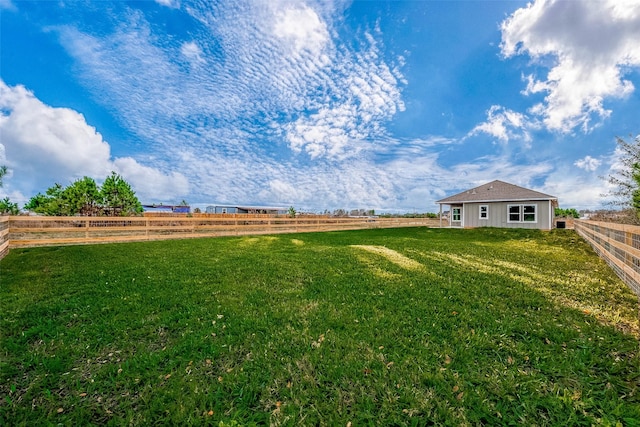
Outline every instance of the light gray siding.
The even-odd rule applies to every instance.
[[[536,201],[489,202],[473,203],[464,203],[462,216],[464,221],[463,227],[488,227],[521,228],[550,230],[552,227],[553,214],[550,201],[546,200],[542,201]],[[511,205],[536,205],[536,222],[509,222],[509,218],[508,207]],[[488,218],[484,219],[480,219],[480,206],[488,206]]]

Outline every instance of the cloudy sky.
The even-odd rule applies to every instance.
[[[561,207],[600,208],[606,187],[603,179],[616,164],[616,135],[631,140],[640,130],[640,0],[549,1],[354,1],[252,0],[40,1],[0,0],[0,163],[10,168],[0,195],[22,204],[57,182],[66,185],[86,175],[100,182],[113,170],[127,178],[143,203],[177,203],[184,199],[194,206],[214,204],[243,204],[293,207],[311,211],[364,208],[379,211],[437,211],[436,200],[497,178],[559,197]]]

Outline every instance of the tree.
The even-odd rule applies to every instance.
[[[633,208],[633,195],[640,187],[637,176],[639,171],[637,166],[640,162],[640,134],[632,142],[619,137],[616,138],[617,148],[616,150],[619,155],[619,166],[614,173],[605,178],[612,188],[611,191],[603,196],[608,199],[607,203],[618,208],[627,209]]]
[[[20,210],[19,209],[17,203],[12,203],[8,197],[0,201],[0,215],[18,215]],[[3,179],[7,172],[8,171],[7,166],[3,165],[4,166],[0,166],[0,189],[3,185]]]
[[[3,179],[5,175],[6,175],[8,170],[6,165],[2,165],[4,166],[0,166],[0,189],[3,185]]]
[[[554,213],[556,217],[567,217],[580,218],[580,213],[574,208],[565,209],[559,208],[554,208]]]
[[[62,196],[69,206],[69,214],[72,215],[94,216],[99,214],[100,206],[100,190],[93,179],[85,176],[81,179],[77,180],[62,191]]]
[[[12,203],[8,197],[7,197],[2,200],[0,200],[0,215],[18,215],[19,213],[19,209],[17,203]]]
[[[292,206],[290,206],[288,210],[288,214],[291,218],[295,218],[295,217],[297,213],[296,209]]]
[[[45,195],[39,193],[34,196],[24,205],[24,209],[33,212],[38,213],[42,213],[42,207],[47,203],[47,199]]]
[[[36,213],[40,213],[45,215],[60,216],[68,214],[68,209],[65,209],[65,202],[62,195],[64,189],[61,184],[58,183],[46,190],[44,195],[40,193],[30,199],[28,203],[23,208]]]
[[[101,188],[100,192],[104,209],[106,214],[112,216],[119,216],[134,215],[142,212],[142,207],[140,202],[129,184],[119,175],[113,172],[110,176],[106,178]]]
[[[635,187],[632,193],[632,200],[631,204],[636,214],[636,217],[640,219],[640,164],[636,162],[633,164],[632,171],[632,176],[635,186]]]
[[[86,177],[77,180],[66,188],[58,183],[51,187],[43,194],[39,193],[28,201],[23,209],[46,215],[59,216],[81,215],[85,216],[100,215],[133,215],[142,211],[142,206],[128,183],[121,177],[114,172],[111,173],[100,189],[92,178]]]

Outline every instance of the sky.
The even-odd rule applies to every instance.
[[[338,209],[373,209],[377,212],[438,212],[437,200],[497,179],[556,196],[562,208],[595,209],[603,207],[607,176],[620,168],[616,137],[630,141],[640,133],[640,0],[429,1],[255,0],[36,1],[0,0],[0,164],[9,167],[0,194],[23,206],[34,195],[57,183],[67,185],[87,175],[100,183],[114,170],[129,182],[143,204],[188,202],[194,208],[217,204],[294,207],[300,211],[319,212]]]

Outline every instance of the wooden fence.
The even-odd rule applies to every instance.
[[[170,216],[120,217],[47,217],[13,216],[0,218],[0,248],[4,248],[5,254],[9,248],[121,242],[208,237],[306,232],[349,230],[379,228],[415,227],[420,226],[439,227],[439,219],[415,218],[368,218],[313,216],[303,216],[294,218],[283,216],[235,214],[221,214],[223,215]]]
[[[0,260],[8,253],[9,249],[9,224],[10,216],[0,216]]]
[[[577,220],[573,223],[575,231],[587,241],[593,248],[611,267],[622,280],[640,297],[640,227],[636,226],[604,222]]]

